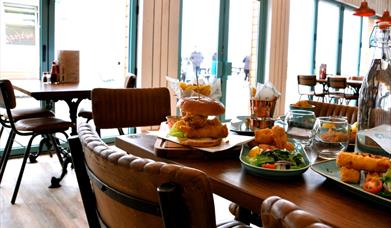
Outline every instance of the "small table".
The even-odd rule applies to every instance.
[[[116,87],[123,88],[123,84],[119,85],[119,82],[105,83],[74,83],[64,83],[56,84],[44,83],[39,80],[12,80],[12,82],[14,89],[19,91],[32,97],[38,100],[48,101],[58,102],[56,101],[62,100],[66,102],[69,108],[69,115],[73,126],[71,131],[71,135],[76,135],[77,133],[76,127],[77,123],[77,112],[79,104],[82,100],[91,98],[91,92],[93,88],[101,87],[112,88]],[[65,158],[61,175],[60,178],[52,177],[52,187],[60,187],[59,181],[60,182],[67,172],[67,168],[68,164],[72,162],[71,160],[70,153],[67,152],[63,154]]]
[[[256,212],[260,211],[261,204],[263,200],[272,195],[276,195],[289,200],[296,204],[303,209],[313,214],[328,223],[336,227],[389,227],[391,223],[390,208],[370,202],[351,193],[328,181],[322,176],[309,169],[302,176],[285,180],[269,179],[248,174],[241,167],[239,159],[171,159],[169,160],[156,156],[154,149],[154,144],[156,140],[155,136],[139,134],[137,135],[130,135],[118,136],[115,141],[116,146],[137,156],[179,164],[198,169],[206,173],[210,180],[213,192],[239,205],[243,208]]]
[[[99,87],[114,88],[114,87],[123,88],[123,84],[119,84],[119,82],[107,83],[65,83],[56,84],[44,83],[39,80],[12,80],[12,82],[14,89],[26,94],[38,100],[49,101],[58,102],[56,101],[62,100],[66,102],[69,108],[69,113],[70,119],[74,124],[71,133],[73,135],[77,134],[76,128],[77,112],[79,104],[82,100],[91,98],[91,92],[93,88]]]

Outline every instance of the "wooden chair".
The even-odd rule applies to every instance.
[[[328,91],[327,95],[330,101],[334,99],[336,103],[341,104],[342,104],[345,98],[345,90],[347,87],[347,81],[346,77],[336,76],[332,76],[334,77],[329,76],[328,78],[327,76],[327,83]]]
[[[78,117],[81,117],[86,119],[86,122],[89,122],[93,117],[91,108],[82,107],[79,111],[78,113]],[[132,74],[130,74],[125,77],[124,88],[135,88],[136,86],[136,75]],[[119,133],[123,135],[124,134],[122,129],[118,128]]]
[[[62,133],[67,137],[65,131],[72,127],[73,123],[53,117],[43,117],[22,119],[15,122],[11,111],[16,107],[16,101],[12,83],[8,80],[0,80],[0,107],[5,109],[7,114],[7,123],[4,119],[0,119],[3,126],[8,125],[11,130],[4,151],[4,155],[1,162],[2,165],[0,175],[0,183],[12,148],[12,145],[16,134],[23,136],[31,136],[26,148],[18,178],[11,201],[12,204],[14,204],[17,196],[27,159],[29,157],[31,145],[34,138],[39,135],[44,135],[50,140],[56,152],[61,165],[63,165],[63,161],[60,148],[57,145],[57,140],[52,136],[56,133]]]
[[[318,228],[332,228],[329,226],[313,215],[301,209],[293,203],[287,200],[281,198],[277,196],[271,196],[264,200],[261,207],[261,217],[263,224],[263,228],[295,228],[299,227]]]
[[[79,137],[69,137],[69,144],[74,162],[75,170],[88,222],[90,227],[99,227],[103,224],[109,227],[216,227],[213,198],[208,177],[202,171],[177,165],[164,163],[138,157],[114,147],[110,147],[103,142],[98,135],[88,123],[82,123],[78,128]],[[242,223],[235,220],[221,224],[221,227],[248,227]]]
[[[166,120],[166,116],[170,115],[171,111],[169,90],[163,87],[161,88],[144,88],[122,89],[113,89],[97,88],[92,90],[92,110],[94,123],[99,134],[100,129],[123,128],[149,126],[159,125]]]
[[[319,93],[315,91],[317,85],[316,76],[314,75],[299,75],[297,76],[298,84],[298,92],[300,96],[299,99],[300,101],[302,96],[307,96],[309,100],[314,96],[322,99],[323,102],[325,95],[325,94],[323,91]]]

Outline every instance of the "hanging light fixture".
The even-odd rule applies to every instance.
[[[368,7],[368,3],[364,0],[361,3],[360,7],[359,8],[354,10],[354,14],[352,15],[359,16],[364,16],[368,17],[373,16],[375,15],[375,11],[372,9]]]
[[[390,14],[388,10],[384,10],[383,15],[380,17],[378,17],[376,23],[385,22],[391,23],[391,18]]]

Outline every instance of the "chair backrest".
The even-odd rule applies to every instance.
[[[143,88],[121,89],[115,89],[97,88],[92,90],[92,112],[95,125],[99,129],[135,127],[149,126],[158,125],[165,120],[165,117],[170,115],[170,96],[168,88]]]
[[[316,228],[329,228],[332,226],[329,226],[313,215],[305,211],[300,209],[298,206],[291,202],[276,196],[271,196],[263,201],[261,208],[261,218],[264,228],[295,228],[299,227]]]
[[[124,84],[124,88],[135,88],[136,86],[136,75],[131,73],[128,75],[126,75]]]
[[[12,115],[11,109],[14,109],[16,106],[16,100],[13,87],[11,82],[10,81],[5,79],[6,80],[0,80],[0,107],[6,109],[7,117],[7,121],[0,117],[1,123],[4,127],[5,126],[14,128],[14,121]]]
[[[297,77],[298,81],[298,85],[313,86],[315,86],[317,82],[316,80],[316,76],[314,75],[298,75]]]
[[[308,101],[308,103],[315,106],[315,111],[314,109],[315,115],[316,117],[323,116],[345,116],[350,124],[352,124],[357,121],[358,109],[356,106],[339,105],[337,104],[326,103],[314,101]]]
[[[347,85],[347,81],[346,77],[343,77],[338,76],[334,77],[327,77],[327,85],[329,88],[340,89],[345,89]]]
[[[163,227],[163,223],[167,227],[216,227],[213,198],[209,181],[205,173],[198,170],[177,165],[164,163],[141,158],[125,152],[116,147],[110,147],[104,143],[88,123],[82,123],[78,128],[78,136],[69,139],[72,156],[75,163],[75,170],[90,227],[97,227],[97,216],[109,227]],[[176,191],[168,191],[168,187],[174,186]],[[171,193],[168,198],[164,193],[165,190]],[[91,190],[90,180],[93,187]]]

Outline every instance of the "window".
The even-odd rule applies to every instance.
[[[323,1],[319,1],[318,12],[317,36],[316,45],[316,67],[318,67],[322,64],[327,64],[327,74],[337,74],[337,64],[339,28],[339,7],[336,5],[329,2]]]
[[[21,78],[26,79],[39,78],[39,51],[40,43],[38,14],[39,10],[39,0],[22,1],[6,1],[0,0],[0,78],[14,79]]]
[[[343,27],[344,29],[342,43],[341,69],[341,75],[353,76],[358,74],[359,61],[360,53],[360,45],[361,39],[360,41],[361,29],[361,18],[353,15],[353,9],[344,9],[344,20]]]

